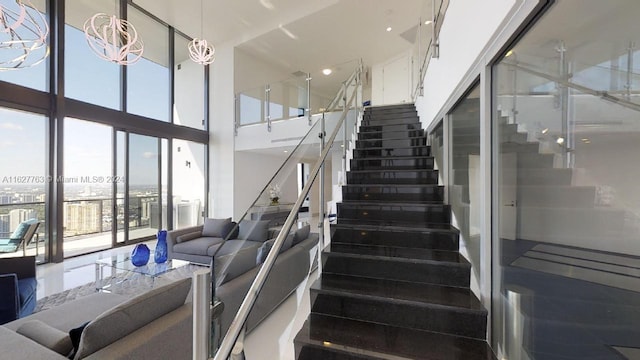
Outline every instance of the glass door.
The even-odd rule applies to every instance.
[[[160,156],[161,150],[160,139],[153,137],[135,134],[128,134],[128,185],[126,190],[128,199],[127,214],[126,218],[128,226],[127,232],[129,241],[153,237],[161,227],[161,217],[162,209],[160,201],[160,177],[161,161]]]

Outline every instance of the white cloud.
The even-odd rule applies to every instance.
[[[20,131],[24,129],[22,126],[13,123],[7,122],[9,123],[0,123],[0,129],[9,130],[15,130]]]
[[[143,158],[150,159],[155,158],[159,155],[157,153],[151,152],[145,152],[142,154]]]

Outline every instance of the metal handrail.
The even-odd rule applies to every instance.
[[[433,53],[434,47],[433,39],[436,39],[439,34],[439,29],[442,25],[442,22],[444,18],[443,8],[445,4],[445,1],[442,1],[438,9],[437,13],[435,13],[435,8],[434,11],[433,18],[431,26],[432,26],[432,39],[430,40],[425,53],[425,56],[419,69],[419,78],[416,86],[413,93],[413,98],[414,102],[420,94],[420,89],[422,88],[425,74],[430,62]],[[422,25],[422,21],[421,19],[417,30],[419,31]],[[434,5],[435,7],[435,0]]]
[[[214,360],[223,360],[228,358],[247,318],[254,305],[261,290],[276,260],[280,250],[293,224],[296,219],[298,210],[304,202],[322,167],[338,133],[340,131],[348,113],[349,108],[356,97],[357,91],[354,91],[346,105],[336,126],[318,160],[309,175],[310,181],[307,182],[289,214],[270,251],[262,266],[258,272],[224,338],[223,339],[220,347],[215,355]],[[352,78],[358,73],[357,69]]]

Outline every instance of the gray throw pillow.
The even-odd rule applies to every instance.
[[[265,241],[262,246],[258,250],[256,258],[256,264],[261,264],[265,261],[268,254],[272,248],[274,243],[276,239],[270,239],[272,240]],[[286,238],[281,248],[280,249],[279,253],[283,253],[292,247],[292,243],[294,238],[294,234],[289,234]]]
[[[310,225],[308,224],[296,230],[294,240],[293,238],[292,246],[294,246],[308,238],[310,233]]]
[[[192,232],[181,235],[176,237],[176,243],[180,243],[196,239],[202,237],[202,232],[198,231],[194,232]]]
[[[206,218],[203,227],[202,232],[202,236],[209,237],[224,237],[223,231],[224,231],[226,225],[231,222],[231,218],[221,219],[216,219]]]
[[[156,288],[129,300],[101,314],[87,325],[82,333],[78,350],[74,358],[81,359],[128,335],[133,332],[183,305],[191,288],[191,278],[187,278]]]
[[[260,221],[256,220],[242,220],[239,226],[240,228],[239,233],[237,238],[243,240],[248,240],[262,242],[266,241],[268,238],[268,228],[270,221],[268,220],[264,220]]]
[[[70,353],[73,348],[71,340],[68,334],[58,329],[54,328],[39,320],[31,320],[22,324],[16,331],[18,333],[59,354],[66,356]]]

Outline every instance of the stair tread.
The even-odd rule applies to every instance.
[[[412,248],[392,246],[341,243],[333,243],[326,249],[332,252],[337,252],[347,254],[380,256],[384,257],[408,259],[456,263],[467,263],[468,261],[456,251],[452,251],[428,249]]]
[[[421,145],[408,146],[404,146],[384,147],[373,147],[359,148],[355,148],[354,151],[361,150],[386,150],[390,149],[394,150],[399,149],[406,149],[425,148],[429,148],[427,147],[429,146],[420,144]],[[405,155],[400,155],[403,156],[407,156]],[[388,155],[391,156],[393,155]]]
[[[454,307],[484,313],[488,312],[469,288],[465,288],[430,284],[362,277],[334,274],[325,274],[312,285],[311,289],[321,292],[329,292],[365,296],[373,298],[396,300],[409,302],[419,305],[437,305]]]
[[[460,230],[448,224],[433,224],[432,223],[433,227],[415,226],[387,226],[385,225],[381,226],[373,224],[331,224],[332,229],[334,227],[337,229],[355,229],[369,231],[377,231],[400,232],[452,232],[458,234]]]
[[[365,206],[376,205],[388,207],[389,206],[398,206],[417,207],[446,206],[450,206],[442,201],[425,201],[420,203],[414,202],[407,202],[376,200],[350,200],[347,205],[361,205]],[[338,204],[346,204],[348,201],[344,201]]]
[[[370,173],[374,172],[377,173],[398,172],[432,172],[437,171],[439,170],[431,169],[396,169],[398,170],[391,169],[387,170],[375,169],[357,169],[355,170],[350,170],[349,173],[353,173],[357,174],[362,173]]]
[[[381,228],[400,228],[411,229],[409,228],[418,229],[449,229],[453,227],[450,224],[446,223],[439,223],[431,222],[433,223],[421,222],[407,222],[395,221],[375,220],[353,219],[342,217],[344,218],[338,218],[338,225],[368,225]],[[348,221],[342,223],[339,221]]]
[[[432,184],[346,184],[341,186],[350,188],[353,187],[365,187],[369,188],[373,187],[396,188],[394,187],[403,188],[432,188],[436,187],[440,188],[444,188],[444,185]]]
[[[366,259],[380,261],[417,264],[423,264],[443,266],[471,267],[471,264],[462,256],[458,253],[456,258],[437,260],[439,259],[423,259],[412,257],[404,257],[392,256],[395,254],[379,254],[373,253],[369,254],[355,253],[341,252],[323,251],[323,256],[357,259]],[[327,272],[331,272],[330,270],[326,270]]]
[[[433,159],[434,157],[430,155],[399,155],[393,157],[393,160],[404,160],[425,159]],[[383,157],[379,156],[371,156],[373,157],[358,158],[354,158],[350,160],[357,161],[363,161],[380,160],[382,161],[389,160],[388,156]]]
[[[318,315],[312,314],[296,337],[295,341],[329,349],[336,348],[341,352],[359,355],[369,358],[390,359],[428,359],[451,360],[491,360],[495,359],[486,341],[439,333],[398,327],[325,315]]]

